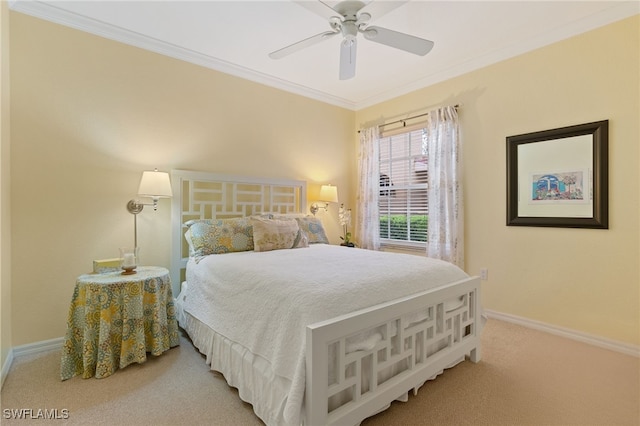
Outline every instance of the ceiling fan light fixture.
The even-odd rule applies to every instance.
[[[342,46],[342,47],[352,49],[356,42],[355,38],[352,39],[346,38],[341,42]],[[348,57],[352,58],[353,54]]]
[[[362,14],[361,12],[358,16],[357,22],[359,26],[366,24],[372,17],[371,14],[364,12]]]
[[[367,29],[361,32],[363,33],[363,34],[366,39],[371,40],[375,39],[377,37],[378,33],[375,29]]]

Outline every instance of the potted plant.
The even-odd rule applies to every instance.
[[[339,212],[339,220],[340,224],[343,228],[343,235],[340,237],[343,242],[339,245],[349,247],[355,247],[355,244],[351,241],[352,235],[348,230],[348,226],[350,225],[351,219],[351,209],[345,209],[342,203]]]

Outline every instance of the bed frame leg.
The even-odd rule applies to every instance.
[[[481,348],[478,346],[470,351],[470,355],[469,357],[472,362],[477,363],[481,360]]]

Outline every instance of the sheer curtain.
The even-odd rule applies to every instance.
[[[360,135],[358,159],[358,187],[356,199],[357,203],[357,210],[356,231],[355,235],[358,239],[361,248],[376,250],[380,249],[379,212],[378,204],[379,188],[379,128],[376,126],[361,131]]]
[[[464,268],[464,255],[462,177],[462,154],[457,111],[455,107],[449,106],[428,113],[426,127],[429,182],[428,195],[429,216],[428,229],[427,256],[445,260]]]

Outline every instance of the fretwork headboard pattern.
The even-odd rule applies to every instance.
[[[222,219],[272,213],[282,214],[303,212],[306,207],[306,182],[297,180],[267,179],[251,177],[231,176],[200,172],[173,170],[171,174],[173,196],[172,201],[172,259],[171,272],[174,297],[177,297],[181,283],[184,279],[184,270],[188,257],[188,248],[184,235],[187,229],[185,221],[201,219]]]

